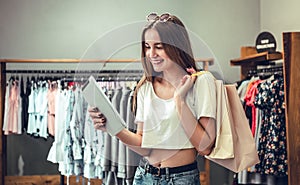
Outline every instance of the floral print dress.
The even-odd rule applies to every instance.
[[[258,92],[254,103],[256,107],[262,110],[261,131],[260,129],[259,138],[258,153],[260,161],[255,167],[256,171],[262,174],[266,174],[278,176],[286,176],[288,172],[287,159],[286,129],[285,118],[284,90],[284,81],[282,77],[277,77],[276,79],[266,80],[262,82],[257,86]]]

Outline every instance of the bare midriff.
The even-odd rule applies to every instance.
[[[169,167],[174,167],[181,166],[193,163],[196,159],[196,151],[193,147],[189,149],[167,150],[165,149],[153,149],[151,153],[147,158],[150,164],[156,167],[162,167],[160,168]]]

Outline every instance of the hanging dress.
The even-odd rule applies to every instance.
[[[267,80],[263,82],[258,85],[258,93],[255,100],[255,105],[262,110],[262,120],[260,133],[259,138],[258,153],[260,161],[255,167],[257,172],[264,174],[268,174],[278,176],[286,176],[288,172],[287,162],[286,133],[285,115],[284,96],[284,81],[282,77],[272,80]]]

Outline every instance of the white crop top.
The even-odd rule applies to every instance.
[[[194,148],[181,125],[176,109],[175,102],[173,98],[167,100],[159,98],[155,93],[151,82],[146,81],[139,89],[137,97],[137,109],[135,123],[143,122],[143,129],[142,148],[175,149]],[[216,89],[213,76],[208,72],[197,77],[194,87],[189,91],[186,97],[186,102],[188,106],[197,120],[201,117],[208,117],[215,118],[216,112]]]

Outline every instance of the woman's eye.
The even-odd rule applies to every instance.
[[[162,45],[155,45],[153,46],[154,48],[159,50],[164,49]],[[150,49],[153,47],[147,44],[145,44],[144,47],[146,49]]]

